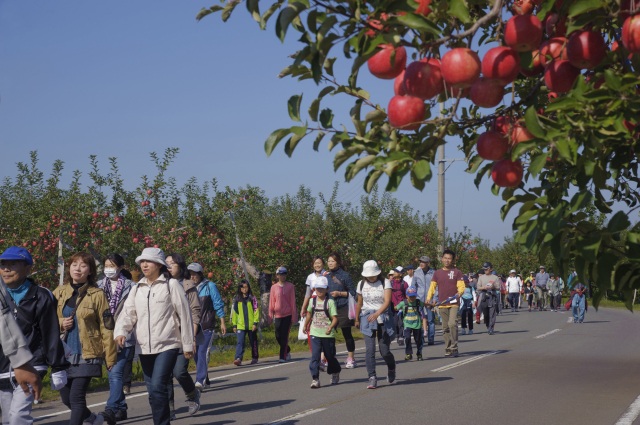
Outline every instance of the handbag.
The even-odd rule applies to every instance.
[[[307,340],[308,338],[307,334],[304,333],[304,328],[306,317],[301,317],[299,322],[298,339],[299,341]]]
[[[356,317],[356,302],[355,297],[353,297],[349,292],[348,301],[348,318],[353,321]]]

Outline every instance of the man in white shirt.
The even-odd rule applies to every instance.
[[[519,302],[520,294],[522,291],[522,281],[516,274],[516,269],[511,269],[509,275],[506,281],[506,286],[508,297],[508,301],[512,312],[515,312],[519,310]]]

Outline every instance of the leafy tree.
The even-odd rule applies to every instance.
[[[514,240],[542,258],[553,257],[555,270],[564,276],[573,263],[581,280],[597,285],[595,304],[606,290],[615,289],[629,294],[640,285],[640,225],[636,219],[639,201],[637,117],[640,111],[637,46],[634,20],[627,16],[636,12],[636,1],[624,0],[620,3],[609,0],[498,0],[492,3],[476,0],[406,0],[297,0],[264,2],[246,0],[246,8],[262,30],[272,20],[279,40],[296,31],[299,45],[280,76],[313,81],[320,87],[303,118],[302,95],[291,96],[286,106],[294,126],[274,130],[264,144],[268,155],[281,143],[289,156],[303,139],[311,140],[315,150],[326,139],[330,150],[336,149],[334,169],[346,164],[345,179],[349,181],[362,172],[367,174],[363,187],[370,192],[383,175],[387,176],[386,190],[394,191],[405,177],[420,191],[431,178],[438,147],[448,142],[458,144],[479,187],[490,175],[495,182],[490,190],[503,199],[502,217],[516,209]],[[461,46],[479,50],[485,60],[489,48],[502,44],[503,39],[514,50],[523,70],[513,82],[498,81],[491,68],[482,69],[485,80],[456,80],[455,66],[445,65],[446,54]],[[420,92],[428,87],[411,79],[414,64],[408,66],[387,109],[358,82],[364,64],[382,63],[384,78],[394,78],[405,53],[410,60],[443,59],[437,65],[445,80],[435,83],[435,93],[430,96]],[[584,31],[588,37],[600,38],[589,63],[580,62],[570,47]],[[525,37],[524,47],[513,40],[512,30],[526,20],[535,21],[546,34]],[[339,123],[327,103],[330,96],[352,102],[348,123]],[[197,20],[218,11],[226,22],[241,0],[226,0],[198,13]],[[506,141],[493,142],[490,152],[480,152],[476,146],[478,135],[494,128]],[[552,50],[553,36],[569,38],[559,43],[559,50]],[[594,222],[590,210],[607,217],[603,223]],[[349,65],[349,75],[343,78],[337,71]],[[499,105],[488,104],[486,99],[497,96]],[[458,63],[458,68],[474,65],[467,61]],[[544,70],[537,65],[540,60],[548,64]],[[465,86],[471,86],[469,103]]]

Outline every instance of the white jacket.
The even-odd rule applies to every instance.
[[[520,278],[516,276],[517,277],[508,277],[506,281],[506,288],[508,293],[517,293],[521,292],[522,288],[522,281]]]
[[[193,352],[195,347],[192,321],[189,304],[184,289],[176,279],[167,279],[161,275],[157,280],[149,284],[146,278],[141,279],[139,283],[133,287],[125,302],[123,309],[116,321],[114,332],[114,337],[127,335],[135,329],[136,341],[141,349],[141,354],[156,354],[171,349],[177,348],[185,352]]]

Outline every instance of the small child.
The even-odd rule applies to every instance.
[[[413,286],[406,288],[406,296],[409,298],[403,301],[394,307],[396,311],[403,311],[403,316],[405,351],[405,360],[412,360],[413,351],[411,341],[412,334],[416,344],[418,361],[422,360],[423,337],[422,330],[422,318],[423,304],[416,298],[417,294],[417,289]]]
[[[341,367],[336,358],[335,335],[335,329],[338,325],[337,309],[334,300],[328,298],[327,294],[328,282],[325,276],[317,276],[312,283],[312,287],[316,292],[316,296],[307,308],[307,313],[304,331],[311,336],[312,355],[309,367],[312,377],[311,388],[315,389],[320,388],[319,367],[322,351],[324,353],[328,363],[327,368],[327,373],[331,375],[331,385],[338,384]]]
[[[573,316],[573,323],[583,323],[586,310],[588,308],[585,294],[586,290],[585,285],[581,283],[577,283],[574,287],[570,297]]]
[[[524,294],[528,304],[528,311],[531,311],[533,305],[534,297],[534,291],[532,287],[532,282],[527,280],[526,285],[524,290]]]
[[[251,364],[258,364],[258,347],[257,328],[260,318],[258,301],[252,293],[250,286],[247,280],[243,279],[240,283],[233,304],[231,315],[233,330],[237,337],[237,342],[235,358],[233,363],[237,366],[241,366],[245,348],[245,336],[248,336],[252,352],[252,357]]]

